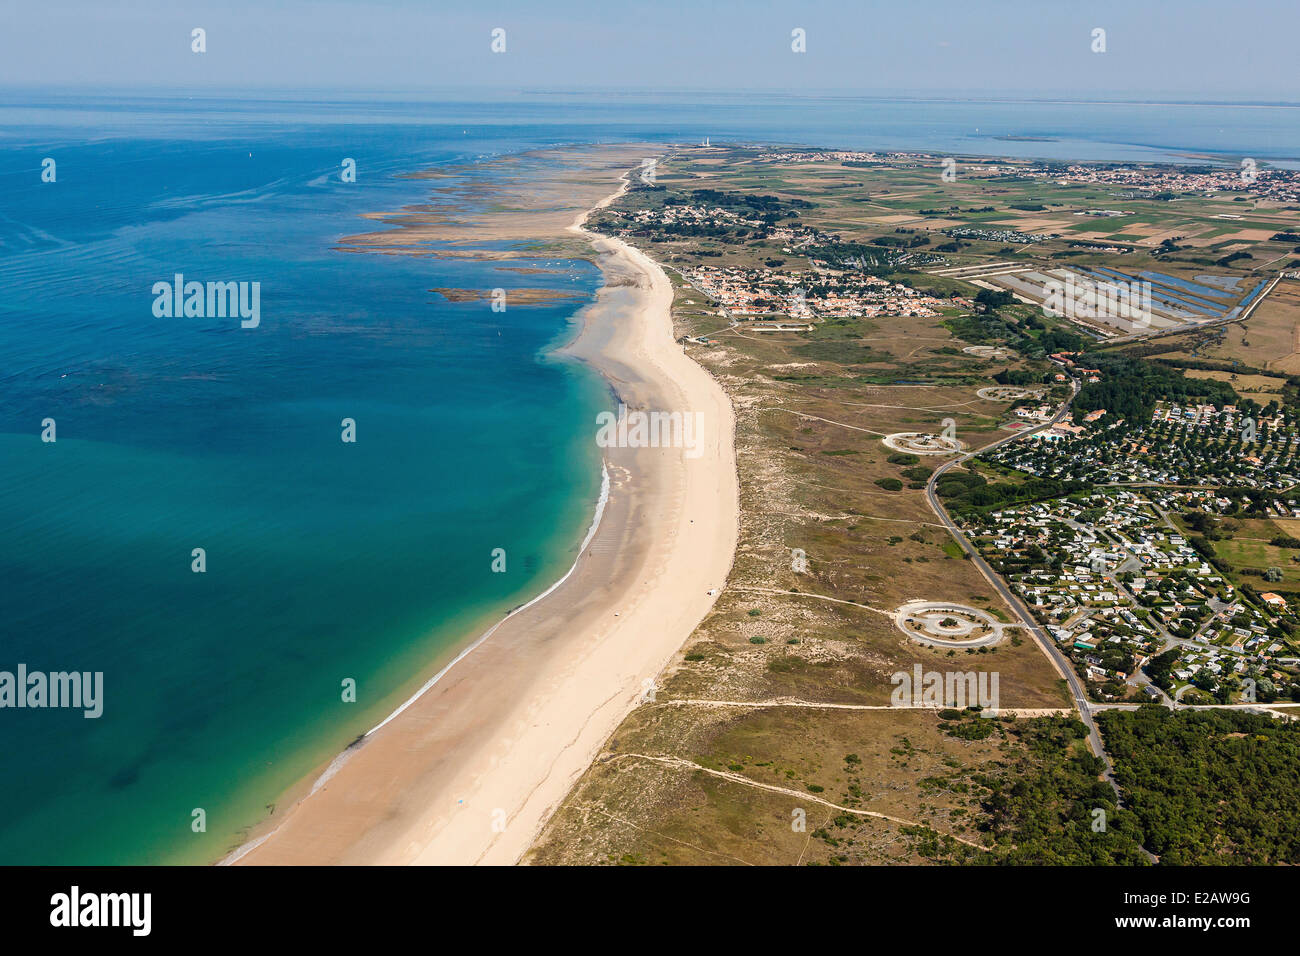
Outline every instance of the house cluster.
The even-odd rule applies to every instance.
[[[1071,660],[1098,700],[1115,700],[1146,692],[1137,671],[1153,656],[1178,647],[1173,679],[1188,685],[1204,669],[1199,685],[1208,683],[1208,675],[1282,674],[1272,680],[1286,684],[1294,677],[1278,659],[1289,653],[1278,619],[1291,613],[1284,598],[1271,592],[1253,604],[1197,552],[1154,500],[1133,489],[1113,488],[1088,494],[1010,507],[965,518],[965,529],[990,565],[1003,575]],[[1217,680],[1209,693],[1221,688]]]
[[[681,226],[747,228],[763,230],[770,224],[764,219],[718,206],[709,206],[691,203],[663,205],[659,208],[633,210],[623,213],[633,231],[639,226],[663,229]]]
[[[1248,513],[1267,518],[1300,518],[1300,501],[1297,497],[1265,496],[1256,501],[1246,496],[1220,490],[1150,488],[1144,489],[1151,500],[1164,511],[1200,511],[1214,515],[1240,515]]]
[[[805,321],[818,317],[869,317],[881,315],[914,316],[936,316],[940,307],[952,304],[949,300],[933,298],[906,286],[877,277],[860,273],[834,274],[819,272],[801,273],[764,268],[700,267],[683,272],[683,277],[696,289],[720,306],[720,314],[733,319],[743,319],[780,314]]]
[[[1153,410],[1151,423],[1165,422],[1178,425],[1201,434],[1230,435],[1244,430],[1255,432],[1257,439],[1260,434],[1278,434],[1292,431],[1293,424],[1283,412],[1279,410],[1270,415],[1245,415],[1234,405],[1193,404],[1181,405],[1173,402],[1157,401]],[[1300,436],[1292,435],[1292,444],[1300,440]]]
[[[827,246],[839,242],[840,235],[802,225],[787,212],[774,208],[764,210],[744,205],[729,207],[670,196],[660,205],[630,209],[602,210],[591,225],[601,231],[627,237],[645,238],[658,242],[681,238],[711,238],[726,241],[739,237],[748,240],[761,239],[779,243],[785,253],[792,254],[807,246]]]
[[[841,150],[815,150],[813,151],[769,151],[761,153],[756,157],[759,161],[783,163],[835,162],[842,163],[873,163],[884,162],[888,158],[907,158],[910,154],[883,153]]]
[[[793,253],[809,245],[818,245],[838,241],[839,235],[826,233],[810,227],[794,225],[775,226],[768,231],[767,238],[782,244],[782,251],[786,253]]]
[[[1300,475],[1300,429],[1287,412],[1248,417],[1234,405],[1188,404],[1158,401],[1149,421],[1108,420],[1105,409],[1092,410],[1074,423],[1062,422],[1035,434],[1031,441],[1006,444],[989,455],[991,460],[1040,477],[1106,483],[1194,484],[1277,490],[1293,486]]]
[[[1082,436],[1087,431],[1083,425],[1074,424],[1066,420],[1054,424],[1047,429],[1037,433],[1032,437],[1039,441],[1047,441],[1051,442],[1062,441]]]
[[[1102,373],[1100,369],[1090,368],[1077,364],[1075,360],[1081,353],[1077,352],[1059,352],[1048,355],[1049,360],[1055,363],[1074,370],[1074,374],[1076,374],[1087,382],[1092,383],[1100,381]],[[1057,379],[1064,380],[1065,375],[1058,375]]]
[[[1040,404],[1038,405],[1027,405],[1016,408],[1013,413],[1019,418],[1034,422],[1042,422],[1049,421],[1056,412],[1056,408],[1050,404]]]
[[[1036,234],[1026,233],[1014,230],[989,228],[969,226],[961,226],[943,230],[944,234],[955,239],[979,240],[1004,243],[1019,244],[1029,244],[1045,240],[1052,237],[1045,234]]]
[[[1119,186],[1140,197],[1163,193],[1197,193],[1208,195],[1224,192],[1248,192],[1274,201],[1291,203],[1300,200],[1300,175],[1294,170],[1263,168],[1251,163],[1212,169],[1166,165],[1154,166],[1093,166],[1081,164],[1068,165],[1063,172],[1058,164],[1042,164],[1027,170],[1021,169],[1019,174],[1049,179],[1063,185],[1083,183]]]

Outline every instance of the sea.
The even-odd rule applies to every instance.
[[[510,610],[551,586],[572,564],[597,510],[602,475],[593,422],[615,402],[593,371],[557,354],[601,280],[590,261],[553,259],[527,243],[497,242],[498,261],[345,251],[340,238],[385,227],[362,215],[422,203],[436,185],[475,182],[489,203],[493,177],[545,173],[486,161],[548,146],[636,141],[750,143],[1114,161],[1300,162],[1296,106],[694,94],[268,95],[0,89],[0,671],[102,673],[101,711],[0,707],[0,864],[212,863],[229,853],[290,794]],[[155,284],[183,281],[259,283],[258,326],[245,329],[239,316],[158,315]],[[450,302],[431,289],[550,288],[573,296],[494,312],[485,301]],[[433,168],[447,175],[433,182],[406,175]],[[355,182],[340,175],[346,159],[355,161]]]

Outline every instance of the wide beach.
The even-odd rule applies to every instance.
[[[523,855],[546,820],[613,731],[710,608],[730,569],[737,539],[738,499],[731,403],[712,377],[684,354],[673,335],[670,282],[656,263],[622,242],[581,232],[582,215],[567,229],[592,240],[605,285],[581,316],[581,332],[563,351],[596,367],[628,409],[702,414],[703,430],[697,448],[604,448],[608,490],[596,527],[570,573],[547,593],[509,616],[415,698],[337,759],[307,794],[270,822],[271,829],[228,859],[243,864],[513,864]]]

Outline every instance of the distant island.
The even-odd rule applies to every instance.
[[[504,303],[508,305],[522,305],[541,304],[558,301],[577,300],[585,297],[577,293],[548,289],[532,288],[502,290]],[[494,290],[477,289],[436,288],[429,290],[452,302],[475,302],[493,298]]]

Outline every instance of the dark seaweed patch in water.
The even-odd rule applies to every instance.
[[[125,789],[137,783],[139,779],[141,766],[138,764],[123,768],[111,777],[108,782],[110,789],[118,790]]]

